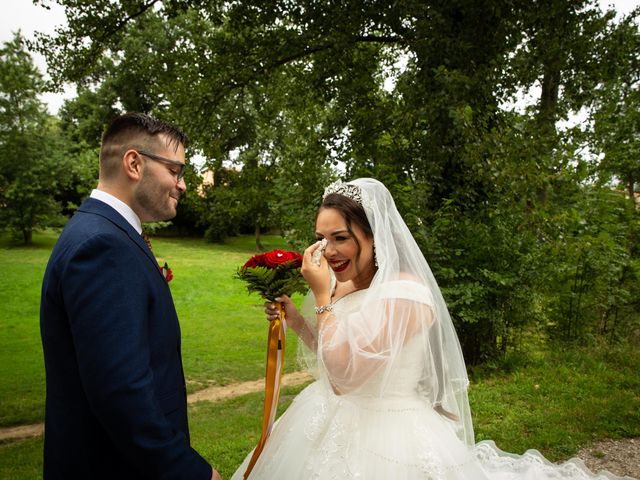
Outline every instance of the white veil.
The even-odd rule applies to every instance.
[[[378,180],[362,178],[347,183],[359,188],[365,213],[373,232],[377,271],[368,289],[361,293],[363,298],[359,311],[343,319],[336,318],[337,327],[328,335],[316,332],[313,294],[309,293],[303,308],[303,315],[317,339],[318,353],[306,351],[303,345],[300,349],[301,357],[311,372],[318,377],[317,361],[320,361],[333,390],[340,394],[357,394],[359,388],[375,376],[375,395],[381,397],[394,394],[393,377],[394,365],[409,342],[419,353],[416,357],[420,363],[416,371],[422,372],[414,387],[419,395],[439,413],[453,421],[458,437],[469,445],[475,444],[467,394],[468,380],[461,348],[441,292],[427,262],[397,209],[389,191]]]

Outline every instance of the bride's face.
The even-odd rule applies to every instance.
[[[324,255],[339,282],[353,281],[356,286],[363,288],[368,286],[375,272],[373,246],[373,239],[367,237],[362,229],[357,224],[352,224],[350,228],[339,210],[331,208],[323,208],[318,214],[316,221],[316,237],[320,240],[326,237],[327,243]]]

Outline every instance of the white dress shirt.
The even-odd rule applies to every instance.
[[[139,234],[142,234],[142,227],[140,218],[136,214],[128,205],[112,195],[103,191],[94,188],[91,193],[90,197],[103,202],[115,209]]]

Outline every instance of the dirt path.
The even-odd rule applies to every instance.
[[[606,470],[617,475],[626,475],[640,480],[640,438],[614,440],[608,439],[597,441],[590,447],[580,451],[577,456],[583,460],[588,467],[594,471]],[[203,401],[220,401],[247,394],[261,391],[264,387],[264,379],[239,383],[223,386],[213,386],[194,393],[188,396],[188,404]],[[0,445],[7,442],[39,436],[43,434],[43,424],[36,424],[5,428],[0,428]],[[283,376],[283,386],[293,386],[302,384],[313,379],[305,372],[295,372]]]
[[[25,425],[14,427],[4,428],[0,428],[0,444],[5,442],[23,439],[38,436],[43,434],[44,428],[44,423],[29,425]]]
[[[264,389],[264,379],[259,380],[244,382],[223,386],[213,386],[196,392],[188,396],[187,402],[192,403],[202,401],[219,401],[251,393],[258,392]],[[44,426],[41,422],[40,424],[27,425],[5,428],[0,428],[0,444],[6,442],[35,437],[43,434]],[[313,379],[310,375],[305,372],[293,372],[282,377],[282,386],[293,386],[302,384]]]
[[[264,390],[264,379],[259,380],[239,383],[223,386],[213,386],[196,392],[188,396],[188,403],[193,403],[201,401],[218,401]],[[295,372],[283,375],[282,386],[292,386],[299,385],[313,379],[307,372]]]

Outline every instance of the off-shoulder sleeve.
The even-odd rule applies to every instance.
[[[371,384],[368,385],[369,393],[380,394],[384,393],[391,370],[403,353],[407,355],[407,346],[411,343],[416,355],[422,357],[428,347],[428,335],[425,335],[434,321],[433,308],[433,297],[427,287],[417,282],[409,280],[398,280],[382,284],[374,289],[369,289],[363,296],[359,307],[347,313],[337,307],[334,314],[321,325],[319,333],[319,359],[326,371],[330,382],[337,393],[350,393],[356,391],[375,377],[375,391],[371,392]],[[422,344],[416,347],[416,343]]]

